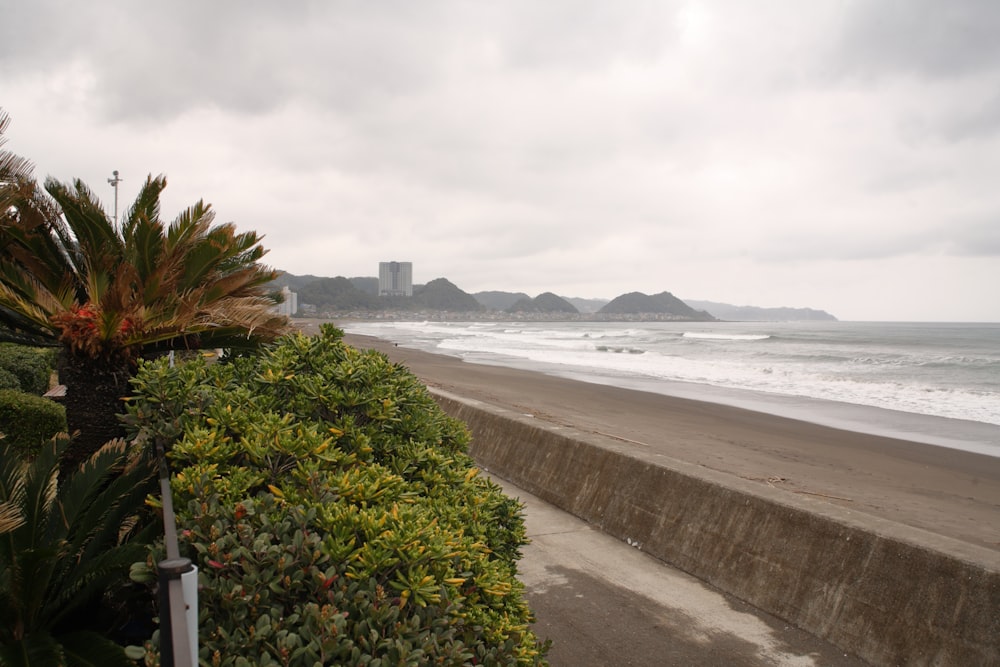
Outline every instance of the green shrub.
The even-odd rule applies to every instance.
[[[12,388],[36,395],[42,395],[48,390],[51,376],[54,366],[54,350],[30,347],[7,343],[0,343],[0,376],[3,370],[17,378],[18,385],[4,388]],[[5,381],[0,377],[0,384]]]
[[[67,427],[64,407],[49,399],[11,389],[1,389],[0,394],[0,432],[4,433],[7,444],[25,452],[36,452],[41,444],[60,432],[65,432]]]
[[[8,389],[21,390],[21,383],[17,376],[4,368],[0,367],[0,389]]]
[[[284,339],[260,356],[207,365],[199,360],[170,369],[163,360],[144,364],[133,384],[138,396],[129,403],[127,422],[139,446],[167,445],[174,474],[172,481],[182,551],[200,567],[200,660],[210,665],[322,664],[379,665],[543,665],[547,645],[540,644],[528,627],[531,617],[515,567],[526,539],[520,505],[479,474],[465,452],[469,436],[464,426],[443,413],[413,374],[379,354],[344,346],[340,331],[328,325],[318,337],[297,336]],[[149,577],[160,550],[133,571],[137,579]],[[156,641],[150,643],[147,664],[157,662]]]

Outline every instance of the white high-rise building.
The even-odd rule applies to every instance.
[[[401,262],[392,261],[379,263],[379,296],[413,296],[412,277],[412,262]]]
[[[298,310],[297,297],[297,293],[292,291],[286,286],[284,286],[281,291],[283,299],[282,303],[279,303],[276,307],[278,314],[287,316],[289,317],[296,314]]]

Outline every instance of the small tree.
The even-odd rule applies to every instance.
[[[202,200],[186,209],[168,225],[160,220],[160,195],[166,185],[165,176],[149,177],[117,227],[90,189],[80,179],[68,184],[48,178],[44,195],[30,178],[31,163],[0,150],[0,323],[0,339],[62,348],[60,381],[68,387],[65,402],[70,432],[80,431],[69,454],[72,461],[81,461],[103,443],[121,433],[117,417],[139,357],[177,349],[254,347],[287,331],[287,319],[272,310],[277,301],[265,287],[277,274],[259,262],[265,253],[255,232],[238,233],[232,223],[214,225],[214,212]],[[0,135],[9,118],[0,112]]]

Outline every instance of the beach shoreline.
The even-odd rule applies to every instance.
[[[470,363],[502,366],[590,383],[623,388],[739,408],[852,432],[1000,457],[1000,425],[953,418],[897,411],[889,408],[847,403],[835,400],[771,393],[752,389],[723,387],[709,384],[670,380],[615,377],[579,371],[571,368],[533,368],[517,359],[506,362],[485,358],[454,357]]]
[[[403,346],[454,356],[471,363],[500,365],[585,381],[723,404],[848,430],[970,451],[1000,457],[1000,388],[990,370],[999,362],[988,328],[959,324],[942,327],[904,323],[838,323],[829,326],[806,323],[732,323],[652,325],[636,328],[620,323],[581,327],[555,323],[414,323],[393,321],[373,322],[344,321],[345,332],[383,338]]]
[[[388,340],[346,333],[345,342],[357,348],[377,350],[407,367],[426,385],[509,409],[547,422],[607,436],[659,454],[793,494],[800,494],[1000,552],[1000,457],[842,429],[726,405],[594,383],[494,365],[468,363],[456,357],[397,346]]]

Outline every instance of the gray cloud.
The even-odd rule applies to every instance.
[[[984,100],[970,100],[951,116],[933,123],[938,126],[941,136],[951,141],[971,141],[980,140],[996,134],[1000,129],[1000,77],[998,77],[998,85],[996,94]]]
[[[899,287],[923,278],[926,263],[954,273],[946,284],[974,293],[984,276],[1000,279],[995,219],[1000,205],[992,175],[1000,171],[1000,48],[990,39],[998,11],[985,3],[803,3],[781,0],[748,3],[635,0],[475,3],[447,0],[423,2],[179,2],[155,7],[41,0],[17,6],[17,21],[0,24],[0,102],[12,113],[11,146],[38,162],[40,173],[102,184],[110,168],[122,169],[128,187],[148,172],[169,174],[166,209],[172,213],[202,196],[215,204],[221,218],[265,233],[272,263],[297,273],[371,275],[380,258],[412,259],[420,281],[445,276],[466,289],[549,290],[581,296],[613,296],[627,290],[669,291],[724,301],[828,308],[847,318],[875,311],[868,289],[842,275],[879,275],[891,264]],[[817,286],[806,304],[797,284]],[[989,300],[969,299],[971,309]]]
[[[1000,4],[986,0],[911,0],[907,2],[869,2],[855,0],[848,5],[837,55],[846,71],[866,76],[885,76],[897,72],[939,78],[971,74],[996,69],[1000,58]]]

